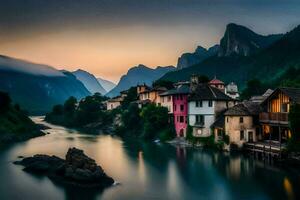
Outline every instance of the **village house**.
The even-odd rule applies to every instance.
[[[238,99],[239,98],[239,94],[238,87],[234,82],[230,82],[225,88],[225,94],[226,94],[232,98],[234,99]]]
[[[161,100],[161,106],[164,106],[168,108],[170,114],[171,113],[172,114],[174,122],[175,129],[176,131],[177,137],[185,137],[186,135],[187,128],[188,114],[188,97],[190,89],[188,83],[184,83],[182,84],[177,84],[175,85],[175,89],[169,90],[165,92],[160,94]]]
[[[193,129],[193,135],[197,137],[206,137],[212,135],[211,126],[217,118],[224,110],[229,108],[235,105],[236,100],[235,100],[228,96],[219,89],[210,85],[206,83],[200,83],[197,76],[191,76],[191,92],[189,98],[188,107],[188,111],[189,124]]]
[[[224,129],[225,135],[228,135],[230,144],[235,145],[239,148],[243,147],[244,143],[249,142],[255,142],[261,139],[259,135],[259,113],[261,109],[259,104],[248,101],[244,101],[228,109],[224,114]],[[221,135],[216,135],[219,136]]]
[[[174,108],[173,104],[174,98],[173,94],[175,89],[171,90],[169,90],[165,92],[159,94],[160,96],[160,105],[167,108],[169,113],[169,114],[173,115],[173,106]]]
[[[126,96],[127,96],[128,92],[128,90],[123,90],[125,91],[121,91],[119,96],[117,96],[106,101],[106,106],[107,110],[112,110],[119,107],[123,101]]]
[[[107,109],[108,110],[112,110],[119,107],[121,104],[121,102],[125,99],[121,96],[116,96],[118,97],[115,97],[106,101]]]
[[[151,103],[155,103],[157,105],[161,105],[161,99],[159,95],[168,90],[164,87],[156,87],[152,88],[148,87],[141,90],[144,90],[139,92],[138,91],[139,101],[150,101]],[[138,89],[139,91],[139,88]]]
[[[262,139],[267,140],[274,142],[282,143],[286,143],[291,136],[291,132],[289,126],[288,114],[290,110],[290,106],[293,104],[300,104],[300,88],[278,88],[262,102],[263,112],[259,114],[259,119],[261,124],[262,130]]]
[[[250,100],[251,101],[257,103],[261,103],[269,96],[273,93],[273,90],[271,89],[267,89],[264,94],[260,95],[256,95],[251,97]]]

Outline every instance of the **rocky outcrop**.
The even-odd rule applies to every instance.
[[[225,33],[223,37],[220,42],[220,49],[218,55],[221,56],[226,56],[237,55],[248,56],[253,54],[257,52],[262,49],[266,48],[278,40],[284,35],[282,34],[278,34],[263,36],[265,35],[260,35],[254,32],[246,27],[232,23],[231,23],[227,25]]]
[[[75,148],[70,148],[67,153],[65,160],[55,156],[42,155],[38,154],[32,157],[28,157],[13,163],[25,166],[24,171],[25,171],[37,174],[41,174],[47,176],[52,180],[59,183],[64,184],[73,185],[83,187],[97,187],[102,188],[110,186],[115,182],[111,177],[107,176],[103,169],[97,165],[95,161],[84,154],[83,150]]]

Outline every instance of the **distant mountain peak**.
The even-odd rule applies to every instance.
[[[108,92],[110,92],[116,85],[116,84],[108,80],[103,79],[99,77],[97,79],[101,86]]]
[[[177,65],[177,69],[182,69],[199,63],[208,58],[217,54],[219,49],[219,45],[215,45],[207,49],[201,46],[197,46],[197,47],[193,53],[183,53],[178,59]]]
[[[167,66],[165,67],[159,66],[153,69],[141,64],[140,65],[130,68],[126,74],[122,76],[117,86],[108,93],[107,96],[111,97],[119,95],[120,91],[126,90],[133,86],[137,86],[135,85],[140,84],[146,83],[144,84],[150,85],[156,80],[158,79],[168,72],[173,70],[176,68],[172,66]]]
[[[81,81],[88,90],[93,94],[97,92],[98,92],[104,95],[107,92],[98,81],[93,74],[90,73],[84,70],[80,69],[77,70],[71,73],[75,75],[77,79]]]

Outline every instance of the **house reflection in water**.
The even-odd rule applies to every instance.
[[[145,185],[146,181],[145,163],[144,162],[143,152],[141,151],[139,151],[138,154],[138,174],[140,182],[140,184],[143,184],[143,186]],[[140,187],[143,188],[144,188],[144,187]]]
[[[283,181],[283,185],[284,189],[285,190],[287,194],[288,200],[291,200],[295,199],[295,198],[291,182],[289,180],[286,176]]]

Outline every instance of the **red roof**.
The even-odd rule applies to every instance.
[[[224,82],[221,82],[223,81],[216,79],[218,78],[216,78],[212,79],[209,83],[210,84],[224,84]]]

